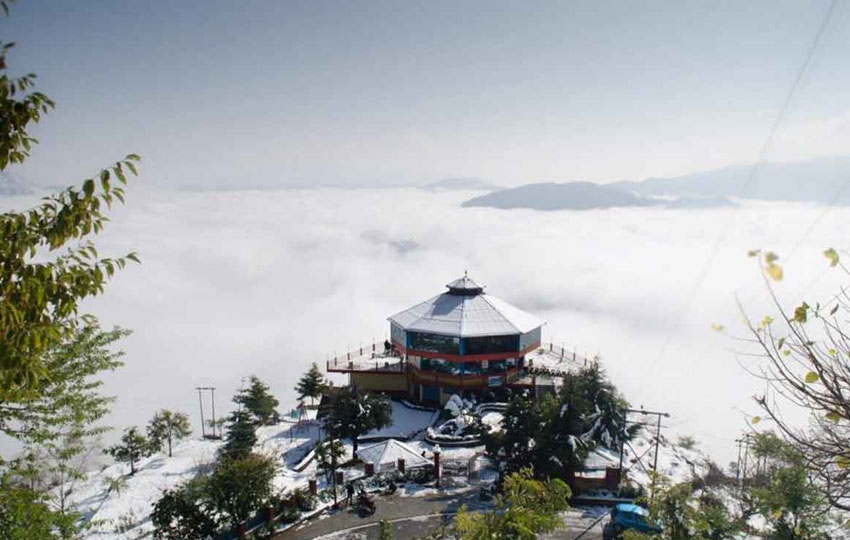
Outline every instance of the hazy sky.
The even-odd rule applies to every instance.
[[[175,186],[283,186],[321,184],[419,183],[446,177],[478,177],[505,184],[542,180],[638,178],[651,175],[670,175],[754,161],[827,10],[828,1],[762,2],[569,2],[431,1],[427,2],[89,1],[66,2],[23,0],[0,25],[0,36],[20,43],[9,60],[12,71],[34,71],[59,107],[36,131],[43,144],[20,174],[37,183],[72,183],[130,151],[144,155],[146,182]],[[787,160],[844,153],[850,142],[850,54],[850,9],[841,1],[770,153],[770,159]]]

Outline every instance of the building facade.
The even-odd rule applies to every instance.
[[[350,372],[351,384],[366,390],[403,394],[410,399],[424,403],[443,404],[453,394],[479,397],[489,392],[496,392],[515,383],[525,364],[527,354],[541,347],[542,322],[532,315],[486,293],[483,287],[465,275],[447,285],[447,291],[389,317],[390,337],[384,351],[368,351],[348,358],[342,365],[328,366],[329,371]]]

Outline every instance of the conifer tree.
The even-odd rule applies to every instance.
[[[269,386],[264,383],[255,376],[251,376],[249,387],[238,392],[233,401],[245,409],[253,416],[256,423],[261,426],[279,422],[279,414],[276,409],[280,402],[270,393]]]
[[[310,397],[311,407],[314,403],[314,399],[320,397],[326,388],[326,384],[323,376],[317,364],[314,362],[309,370],[301,377],[296,386],[296,390],[300,399]]]
[[[160,451],[165,443],[168,449],[168,456],[172,458],[172,447],[173,441],[178,441],[187,437],[191,434],[190,422],[187,414],[163,409],[156,413],[147,426],[147,432],[149,440]]]
[[[130,476],[136,474],[136,461],[151,454],[153,449],[149,441],[139,432],[137,427],[134,426],[125,431],[120,443],[105,450],[104,451],[120,462],[127,462],[130,466]]]
[[[239,459],[248,456],[256,443],[257,439],[255,431],[256,427],[251,415],[245,410],[236,410],[229,416],[228,421],[227,433],[225,437],[225,442],[222,452],[223,456],[232,459]]]
[[[392,409],[389,401],[386,397],[369,393],[358,393],[353,387],[343,391],[333,399],[328,416],[325,422],[326,430],[336,438],[351,438],[354,452],[358,449],[358,437],[365,434],[374,429],[379,429],[390,425],[392,421]]]

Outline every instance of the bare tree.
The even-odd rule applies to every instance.
[[[755,397],[756,402],[787,439],[803,452],[812,475],[821,485],[831,505],[837,508],[850,511],[850,324],[850,295],[845,287],[825,305],[802,303],[791,311],[784,307],[776,295],[769,278],[775,281],[782,280],[782,270],[774,253],[751,252],[751,256],[759,256],[767,287],[777,312],[777,319],[767,316],[757,323],[745,316],[754,343],[758,345],[759,355],[765,360],[756,371],[750,371],[767,383],[767,393]],[[808,412],[808,425],[799,426],[784,417],[780,406],[783,400]],[[838,266],[850,277],[850,271],[840,263],[837,251],[830,249],[823,252],[833,267]],[[754,417],[752,423],[757,423],[761,418]]]

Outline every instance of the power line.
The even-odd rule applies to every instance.
[[[780,108],[776,119],[770,128],[767,139],[760,149],[756,161],[751,168],[745,181],[738,191],[739,195],[743,194],[758,174],[764,162],[768,150],[772,144],[777,131],[789,108],[790,104],[810,66],[815,53],[820,44],[824,33],[838,4],[838,0],[832,0],[811,44],[808,49],[803,63],[798,71],[788,92]],[[704,282],[721,246],[731,228],[732,222],[738,210],[738,206],[733,206],[729,211],[729,216],[720,234],[713,245],[706,263],[702,267],[694,286],[690,289],[682,306],[672,321],[672,326],[666,337],[659,354],[655,356],[650,367],[650,372],[653,371],[659,359],[665,355],[673,338],[679,327],[682,316],[687,310],[692,302],[697,292]]]

